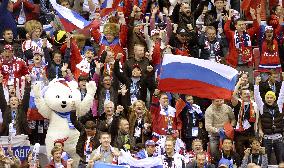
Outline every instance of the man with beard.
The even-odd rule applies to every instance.
[[[15,55],[16,55],[21,58],[23,57],[23,53],[21,47],[21,46],[18,41],[15,40],[13,35],[13,31],[10,29],[5,29],[3,32],[3,38],[4,40],[0,42],[0,53],[3,52],[3,49],[6,44],[7,44],[11,45],[14,49],[14,51]]]
[[[21,104],[18,98],[12,92],[10,93],[14,96],[9,97],[9,103],[7,103],[4,94],[3,86],[2,84],[3,80],[3,76],[0,72],[0,108],[3,114],[3,124],[2,131],[0,134],[0,136],[7,136],[12,133],[11,137],[12,136],[23,134],[28,134],[28,125],[26,115],[28,109],[31,87],[31,79],[29,75],[26,76],[25,92]]]
[[[117,149],[122,149],[126,151],[128,151],[134,147],[135,143],[134,137],[129,135],[129,123],[127,119],[123,118],[122,117],[119,121],[119,127],[118,134],[115,138],[113,144],[113,146],[119,148]]]
[[[14,55],[13,48],[11,45],[6,45],[4,46],[4,50],[1,54],[0,66],[0,70],[3,76],[4,80],[4,84],[8,84],[6,83],[10,80],[13,83],[15,83],[15,80],[20,78],[25,75],[28,74],[28,69],[24,60],[18,58]]]
[[[86,123],[85,124],[81,122],[77,119],[76,112],[72,112],[70,118],[73,125],[74,123],[75,128],[80,132],[80,136],[77,143],[76,148],[76,152],[80,157],[80,162],[78,167],[81,168],[85,168],[91,158],[90,158],[92,151],[94,151],[99,145],[99,131],[97,131],[97,126],[94,121],[90,120],[86,121]]]
[[[263,140],[262,139],[264,148],[265,147],[268,158],[268,163],[271,164],[271,160],[272,148],[274,151],[276,156],[277,164],[278,164],[282,161],[282,157],[283,135],[282,137],[283,129],[283,116],[284,116],[282,111],[284,100],[284,84],[283,80],[282,83],[279,95],[277,102],[275,102],[276,100],[276,96],[274,92],[270,91],[268,91],[265,95],[265,101],[264,103],[260,95],[259,88],[259,84],[261,80],[261,78],[260,77],[256,77],[254,89],[254,95],[257,106],[258,106],[260,115],[259,120],[259,136],[264,139]],[[284,75],[284,73],[282,73],[282,78]]]
[[[187,27],[188,24],[192,24],[190,25],[194,28],[196,25],[196,21],[197,19],[202,13],[204,5],[199,5],[197,9],[192,13],[191,9],[190,4],[186,2],[180,3],[178,2],[173,11],[172,15],[173,23],[179,24],[179,27]]]

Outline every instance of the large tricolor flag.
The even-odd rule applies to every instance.
[[[230,99],[232,95],[237,78],[238,71],[228,66],[207,60],[200,59],[189,57],[180,56],[178,55],[166,54],[163,59],[161,72],[159,84],[159,89],[163,91],[184,94],[188,94],[199,97],[204,98],[215,99],[219,98],[226,99]]]
[[[121,156],[119,156],[118,161],[119,164],[122,165],[127,165],[131,168],[163,168],[163,164],[161,156],[155,157],[150,157],[143,159],[138,160],[132,157],[130,153],[129,152],[125,152],[121,150]]]
[[[56,1],[57,0],[50,0],[50,2],[52,5],[54,9],[57,13],[60,20],[65,29],[65,31],[70,32],[76,29],[83,29],[88,26],[89,26],[91,22],[84,19],[81,15],[74,11],[58,4]]]

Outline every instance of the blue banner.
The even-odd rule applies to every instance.
[[[17,146],[19,147],[12,147],[13,155],[17,157],[22,161],[24,161],[28,156],[29,150],[30,152],[30,146],[21,146],[23,147]],[[3,147],[3,150],[4,148],[6,154],[8,154],[7,149],[9,148],[7,147]]]

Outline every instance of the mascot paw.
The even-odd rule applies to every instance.
[[[96,92],[97,88],[96,83],[93,81],[91,81],[87,83],[86,86],[87,93],[93,95],[94,96]]]
[[[33,85],[33,88],[32,86],[35,98],[40,98],[41,96],[41,84],[39,83],[35,83],[37,84]]]

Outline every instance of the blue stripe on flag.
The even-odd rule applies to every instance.
[[[173,62],[162,66],[161,79],[171,78],[176,79],[184,79],[200,81],[206,83],[222,88],[225,88],[229,90],[234,90],[235,82],[237,78],[237,76],[235,76],[232,80],[228,80],[228,79],[215,72],[197,65],[188,63]]]
[[[97,162],[95,163],[93,168],[128,168],[128,166],[119,165],[115,165],[107,163],[101,162]]]

